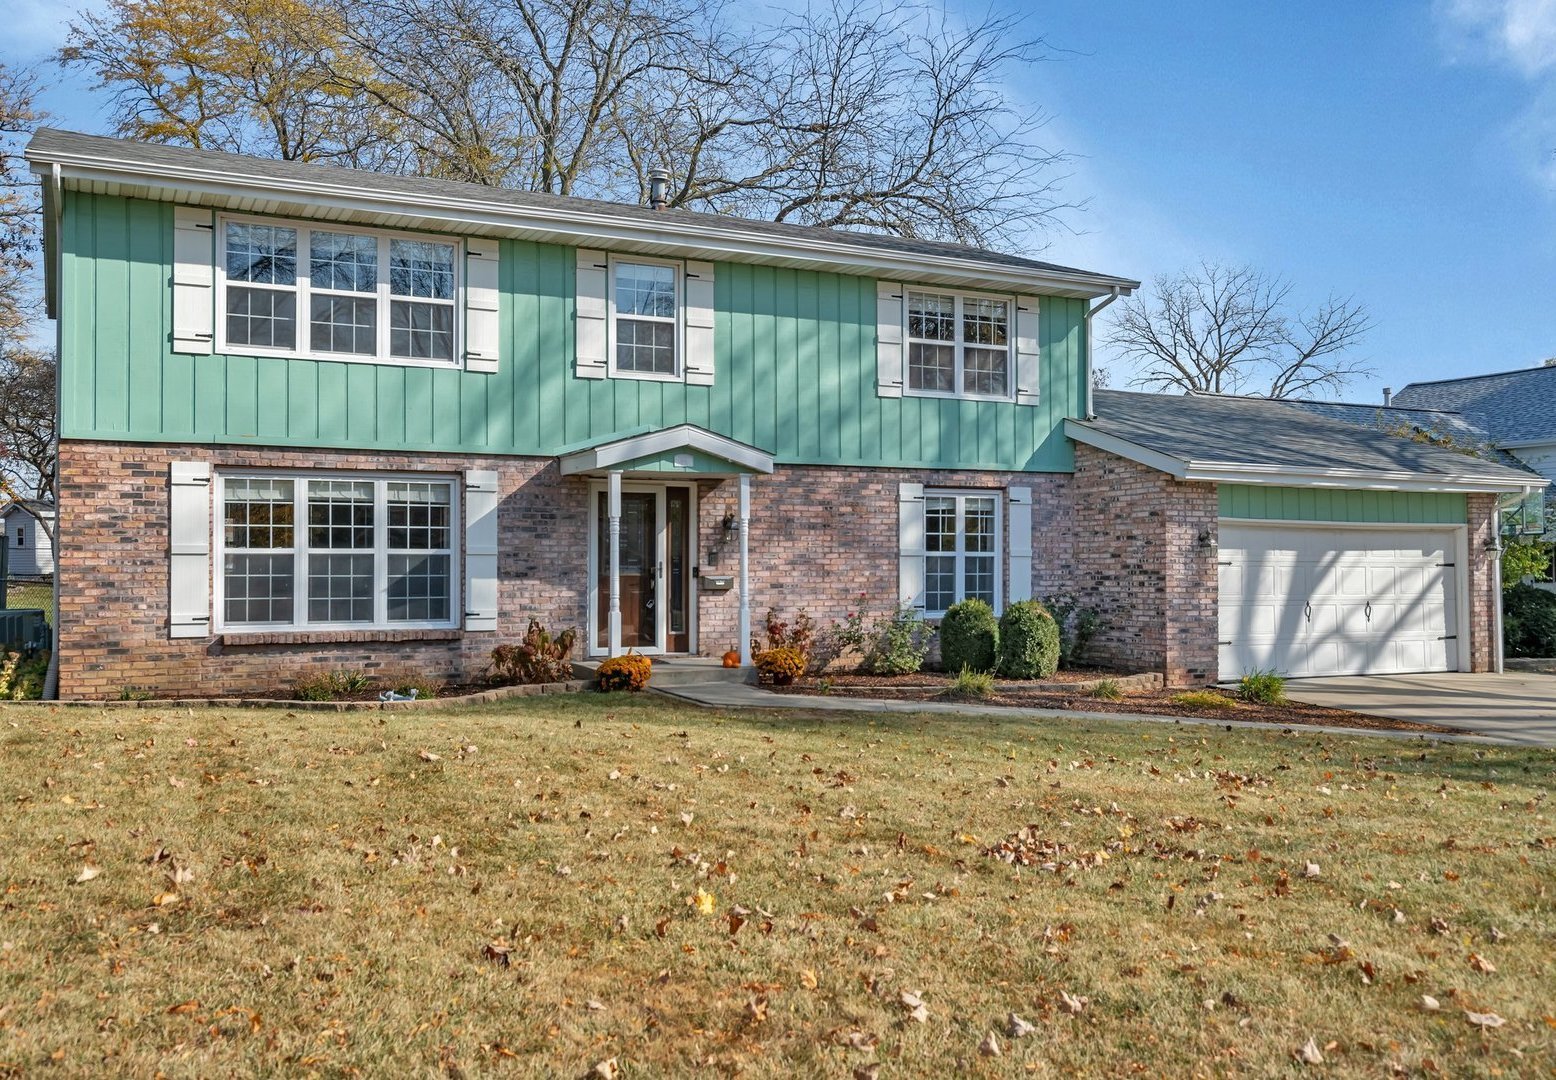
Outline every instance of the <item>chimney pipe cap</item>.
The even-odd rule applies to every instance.
[[[649,206],[655,210],[665,210],[668,206],[668,189],[671,176],[669,170],[662,167],[655,167],[648,170],[649,188]]]

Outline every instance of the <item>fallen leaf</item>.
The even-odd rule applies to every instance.
[[[596,999],[591,999],[587,1001],[586,1006],[590,1011],[601,1011],[605,1009],[605,1005]]]
[[[1485,1013],[1479,1013],[1466,1010],[1465,1014],[1467,1019],[1470,1023],[1483,1029],[1492,1029],[1501,1027],[1506,1023],[1505,1019],[1497,1014],[1489,1012]]]
[[[799,979],[802,986],[807,989],[813,990],[817,988],[818,982],[817,977],[814,971],[809,969],[801,969],[799,973]]]
[[[1324,1058],[1314,1038],[1310,1038],[1294,1053],[1298,1060],[1310,1065],[1318,1065],[1324,1063]]]
[[[1477,953],[1471,953],[1467,958],[1467,962],[1472,969],[1483,974],[1490,974],[1494,973],[1498,970],[1494,964]]]
[[[748,1016],[753,1023],[761,1023],[767,1019],[768,1005],[768,999],[764,996],[753,996],[747,999],[746,1010]]]
[[[696,892],[688,899],[688,903],[701,915],[710,915],[714,913],[716,902],[714,895],[698,887]]]
[[[101,869],[91,864],[85,864],[75,879],[75,883],[85,883],[93,880],[101,875]]]
[[[441,756],[426,749],[420,749],[417,756],[422,760],[428,762],[433,762],[441,760]]]
[[[1312,879],[1321,876],[1321,870],[1319,864],[1312,862],[1307,862],[1304,867],[1303,872],[1303,877]]]
[[[154,898],[152,902],[155,907],[164,907],[176,904],[182,899],[178,893],[170,891],[159,892]]]
[[[994,1031],[988,1031],[978,1046],[980,1054],[991,1057],[1001,1056],[1002,1052],[997,1036]]]
[[[200,1006],[200,1002],[196,999],[190,999],[169,1007],[166,1011],[167,1014],[173,1015],[190,1013],[196,1011]]]
[[[1449,933],[1451,928],[1449,923],[1445,920],[1439,917],[1432,917],[1429,923],[1429,927],[1432,932],[1441,935],[1445,935]]]
[[[1060,1005],[1065,1011],[1075,1015],[1081,1014],[1089,1003],[1089,997],[1071,995],[1068,991],[1060,990]]]
[[[908,1011],[909,1018],[915,1022],[927,1023],[928,1017],[927,1006],[919,996],[911,992],[903,990],[899,996],[899,1001]]]
[[[482,950],[483,958],[500,966],[506,968],[510,966],[511,962],[510,954],[512,949],[500,940],[486,943]]]
[[[1422,1009],[1426,1011],[1436,1011],[1440,1009],[1440,1003],[1434,996],[1422,994],[1420,999]]]
[[[853,1080],[878,1080],[880,1067],[879,1063],[869,1063],[861,1065],[855,1067],[852,1072]]]
[[[682,811],[679,816],[681,823],[685,826],[690,826],[694,819],[694,814],[689,811]]]
[[[1007,1025],[1007,1033],[1011,1039],[1019,1039],[1031,1034],[1036,1030],[1035,1026],[1013,1012],[1009,1014]]]
[[[1507,935],[1494,926],[1488,929],[1487,936],[1489,941],[1494,944],[1499,943],[1504,940]]]
[[[596,1080],[615,1080],[620,1074],[620,1068],[617,1058],[613,1057],[599,1062],[594,1066],[590,1074]]]

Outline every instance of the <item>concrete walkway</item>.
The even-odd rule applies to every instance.
[[[750,684],[724,682],[653,688],[662,695],[709,708],[748,710],[797,710],[860,713],[938,714],[1120,723],[1141,722],[1151,724],[1194,725],[1228,728],[1248,728],[1272,731],[1419,740],[1494,744],[1510,741],[1487,735],[1437,735],[1425,733],[1330,726],[1302,725],[1298,726],[1254,721],[1228,722],[1211,718],[1122,713],[1082,712],[960,703],[926,702],[775,693]]]
[[[1453,673],[1331,677],[1291,680],[1286,687],[1288,696],[1300,702],[1387,717],[1465,729],[1503,742],[1525,745],[1556,746],[1556,675],[1509,671],[1503,674]]]

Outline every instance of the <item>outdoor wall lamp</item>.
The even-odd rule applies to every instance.
[[[1202,549],[1208,550],[1214,552],[1218,546],[1217,538],[1209,526],[1202,528],[1197,537],[1198,546]]]
[[[733,512],[727,512],[720,521],[720,533],[718,538],[709,550],[709,563],[717,565],[727,544],[731,541],[736,530],[736,519]]]

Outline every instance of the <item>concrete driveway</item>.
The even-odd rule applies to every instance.
[[[1455,727],[1519,744],[1556,746],[1556,675],[1513,672],[1501,674],[1453,673],[1326,677],[1290,680],[1286,687],[1288,696],[1297,701],[1393,718]]]

